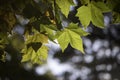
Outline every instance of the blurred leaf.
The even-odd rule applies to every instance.
[[[91,0],[80,0],[82,4],[88,4],[90,1]]]
[[[6,12],[6,14],[5,14],[3,19],[7,22],[8,26],[9,26],[8,29],[11,29],[9,31],[13,28],[16,22],[16,18],[14,13],[12,12]]]
[[[120,23],[120,13],[114,12],[113,15],[114,19],[113,17],[113,23]]]
[[[118,12],[116,13],[120,13],[120,0],[107,0],[106,3],[109,8],[113,11]]]
[[[8,45],[8,41],[7,34],[3,33],[0,32],[0,49],[4,49],[6,45],[7,43]]]
[[[7,44],[8,42],[7,34],[5,33],[1,33],[0,31],[0,44]]]
[[[35,42],[48,43],[48,37],[43,34],[42,34],[38,32],[38,33],[33,34],[35,35],[28,35],[26,38],[26,42],[24,43],[28,44],[33,42],[34,43]]]
[[[92,4],[93,4],[104,13],[106,12],[110,12],[111,10],[105,3],[98,1],[100,2],[92,2]]]
[[[9,38],[10,41],[10,45],[11,43],[12,45],[15,49],[20,51],[23,47],[24,49],[25,43],[24,45],[24,40],[23,36],[17,33],[13,33]]]
[[[0,60],[4,62],[5,62],[6,58],[6,54],[4,50],[0,50]]]
[[[49,39],[54,40],[55,31],[57,31],[57,29],[55,25],[43,25],[41,24],[40,26],[41,30],[40,28],[41,32],[46,32],[47,36],[48,34]]]
[[[62,23],[61,25],[62,20],[61,17],[62,17],[61,13],[59,9],[59,7],[56,3],[52,3],[54,4],[51,6],[53,6],[54,14],[54,19],[58,29],[61,29],[62,27]]]

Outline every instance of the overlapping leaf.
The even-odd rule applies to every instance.
[[[22,58],[21,62],[25,62],[30,61],[30,62],[39,64],[44,63],[47,59],[48,48],[43,44],[49,43],[48,42],[48,37],[43,34],[39,33],[38,31],[34,30],[34,34],[32,35],[28,35],[26,38],[26,42],[25,43],[26,45],[24,49],[22,49],[22,53],[24,53],[23,57]]]
[[[47,36],[48,34],[49,39],[54,40],[55,31],[57,30],[55,26],[56,25],[45,25],[41,24],[40,27],[41,32],[46,32]]]
[[[31,47],[30,46],[27,50],[27,47],[22,50],[22,54],[23,52],[24,54],[22,58],[21,62],[25,62],[29,61],[33,63],[34,65],[34,63],[41,64],[45,62],[46,62],[48,54],[47,55],[48,51],[48,48],[45,46],[41,46],[37,51],[37,52]]]
[[[91,18],[91,12],[89,7],[87,6],[83,6],[79,8],[78,11],[77,16],[79,16],[79,18],[83,26],[86,27],[90,24]]]
[[[34,42],[35,42],[48,43],[48,37],[43,34],[39,33],[35,33],[34,35],[29,35],[26,40],[26,44],[28,44]]]

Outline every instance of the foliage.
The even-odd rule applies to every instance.
[[[14,49],[18,50],[22,55],[22,57],[21,61],[24,62],[31,61],[29,62],[40,64],[46,61],[48,52],[49,49],[47,48],[46,44],[48,44],[48,40],[54,41],[56,38],[58,42],[59,43],[62,50],[64,52],[68,45],[69,44],[74,48],[84,53],[83,45],[81,36],[85,36],[89,34],[84,30],[90,25],[91,22],[94,26],[101,28],[105,28],[104,21],[104,13],[112,12],[113,14],[113,22],[115,23],[119,23],[120,21],[120,12],[119,5],[120,1],[118,0],[112,1],[114,0],[78,0],[78,2],[80,2],[78,10],[76,17],[79,17],[80,22],[82,26],[79,26],[79,22],[77,23],[69,23],[67,26],[62,24],[66,18],[68,20],[68,16],[71,9],[69,8],[72,6],[78,6],[75,2],[75,0],[9,0],[11,1],[5,0],[1,0],[0,3],[0,52],[0,58],[1,60],[5,60],[5,56],[6,52],[10,54],[10,53],[5,50],[8,45],[12,45]],[[21,26],[23,29],[24,33],[20,34],[13,29],[18,25],[23,25]],[[21,24],[20,19],[22,18],[29,21],[25,24],[26,25]],[[113,5],[109,4],[113,2]],[[18,18],[17,16],[22,16]]]
[[[91,22],[96,26],[102,28],[104,27],[104,18],[103,13],[105,12],[109,12],[110,10],[104,3],[100,2],[95,2],[91,1],[91,3],[89,3],[86,7],[85,5],[81,6],[78,10],[77,16],[79,16],[79,18],[83,26],[87,27],[90,23]]]

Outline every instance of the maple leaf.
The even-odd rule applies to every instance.
[[[103,13],[105,12],[109,12],[110,10],[109,9],[104,3],[100,2],[93,2],[93,1],[86,6],[84,6],[84,5],[79,8],[78,11],[77,15],[79,18],[82,24],[85,28],[90,24],[91,21],[93,24],[94,25],[101,28],[104,28],[104,18]]]
[[[63,52],[67,47],[69,43],[73,48],[74,48],[82,52],[83,53],[84,53],[82,39],[80,38],[82,37],[80,36],[87,35],[89,34],[81,29],[82,28],[77,27],[77,25],[75,24],[70,24],[69,27],[65,28],[64,30],[57,33],[57,39],[59,44],[60,44],[62,51]]]
[[[22,50],[22,54],[23,52],[24,54],[22,57],[22,58],[21,62],[25,62],[29,61],[33,63],[34,65],[34,63],[41,64],[45,62],[46,62],[48,54],[47,55],[48,51],[48,48],[46,46],[42,45],[37,51],[37,52],[31,47],[30,46],[27,50],[27,47]]]

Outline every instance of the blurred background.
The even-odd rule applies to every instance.
[[[50,49],[48,54],[49,54],[48,58],[47,63],[46,63],[42,65],[33,65],[29,63],[20,63],[20,54],[13,54],[15,53],[19,53],[15,50],[11,50],[11,46],[8,46],[6,50],[12,53],[11,55],[9,54],[6,55],[6,62],[4,62],[0,61],[0,80],[120,80],[120,35],[120,25],[118,24],[114,24],[110,25],[107,25],[108,26],[104,29],[102,29],[95,27],[94,28],[91,24],[88,28],[87,31],[91,33],[91,34],[85,37],[82,37],[84,45],[85,53],[86,54],[83,54],[78,51],[74,49],[69,45],[67,49],[66,49],[64,53],[61,52],[59,45],[49,41],[49,44],[47,45]],[[18,26],[17,25],[13,31],[22,32],[23,28],[24,27]],[[106,25],[109,20],[109,17],[105,16]],[[23,23],[25,23],[24,20]]]
[[[60,46],[50,41],[49,40],[49,44],[46,45],[50,48],[48,55],[48,57],[47,62],[42,65],[36,65],[38,64],[32,65],[32,64],[28,62],[26,63],[20,63],[21,55],[16,49],[13,49],[11,45],[9,45],[6,47],[6,51],[11,53],[12,54],[6,53],[6,62],[0,61],[0,80],[120,80],[120,24],[111,24],[111,18],[112,20],[111,13],[107,13],[106,15],[105,13],[105,17],[104,21],[106,26],[104,29],[102,29],[95,27],[91,24],[89,26],[86,31],[90,33],[91,34],[85,37],[82,37],[85,51],[85,55],[80,52],[74,49],[69,45],[67,49],[66,49],[64,53],[60,50]],[[28,20],[27,19],[23,19],[21,16],[17,15],[16,16],[20,23],[14,27],[13,32],[15,32],[19,34],[19,38],[24,31],[24,27],[28,22]],[[68,17],[69,18],[69,22],[72,22],[77,23],[79,18],[75,17],[76,10],[75,12],[73,8],[73,11],[71,11]],[[63,25],[67,25],[68,22],[64,21],[63,20]]]

